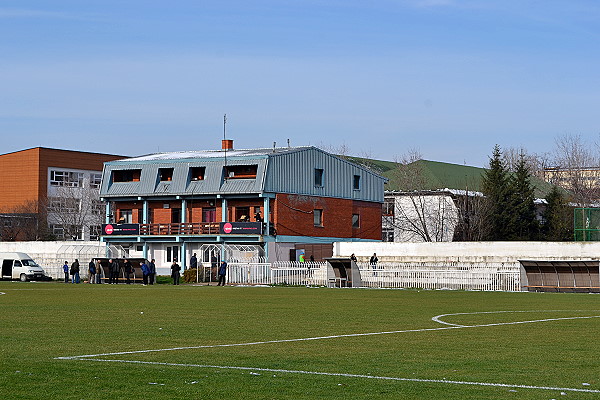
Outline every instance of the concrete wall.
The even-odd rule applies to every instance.
[[[333,244],[334,257],[349,257],[353,252],[360,261],[367,261],[373,253],[377,253],[380,262],[390,261],[401,262],[446,262],[489,263],[505,263],[516,262],[521,259],[552,260],[581,260],[600,259],[600,242],[466,242],[434,243],[402,243],[380,242],[338,242]]]

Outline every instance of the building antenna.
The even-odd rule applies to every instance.
[[[226,114],[224,114],[223,125],[223,133],[224,147],[224,159],[225,167],[227,164],[227,144],[225,143],[226,137],[226,123],[227,119]]]

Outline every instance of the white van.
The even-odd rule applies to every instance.
[[[24,282],[30,280],[42,280],[46,279],[45,272],[30,256],[25,253],[15,252],[8,252],[6,253],[0,253],[1,277],[4,279],[19,279]]]

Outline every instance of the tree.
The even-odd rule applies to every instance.
[[[530,182],[530,174],[527,161],[523,152],[516,166],[514,174],[510,177],[509,184],[509,206],[507,218],[509,222],[507,227],[508,231],[507,239],[512,240],[534,240],[538,238],[539,226],[536,217],[534,198],[534,190]]]
[[[564,195],[562,190],[554,186],[545,198],[547,203],[543,215],[543,220],[542,231],[543,239],[547,241],[573,241],[573,214],[572,207],[569,206],[567,197]]]
[[[62,229],[62,235],[65,240],[77,240],[83,238],[84,229],[101,225],[103,220],[103,206],[99,199],[98,189],[86,187],[74,187],[60,186],[55,189],[52,197],[49,197],[47,201],[48,219],[49,223],[58,226]]]
[[[395,186],[402,191],[395,196],[393,226],[404,241],[417,241],[432,242],[451,241],[453,237],[455,228],[458,222],[458,210],[451,195],[446,192],[438,190],[431,190],[426,173],[423,167],[421,153],[416,149],[412,149],[397,161],[397,166],[392,177]]]
[[[584,207],[596,201],[600,196],[598,169],[600,161],[597,153],[592,150],[596,148],[582,140],[581,135],[575,135],[567,134],[556,138],[555,143],[554,158],[553,156],[554,168],[546,168],[546,180],[567,189],[573,193],[573,201],[581,207]]]
[[[489,164],[489,168],[484,172],[482,180],[482,187],[485,198],[486,205],[485,209],[486,213],[486,217],[489,222],[490,229],[487,240],[508,240],[510,235],[509,227],[510,219],[510,205],[511,201],[509,176],[502,157],[502,153],[499,145],[495,145]]]

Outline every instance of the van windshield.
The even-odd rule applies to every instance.
[[[34,262],[36,261],[30,260],[25,259],[27,260],[21,260],[23,265],[26,266],[30,266],[32,267],[37,266],[35,267],[40,266]]]

